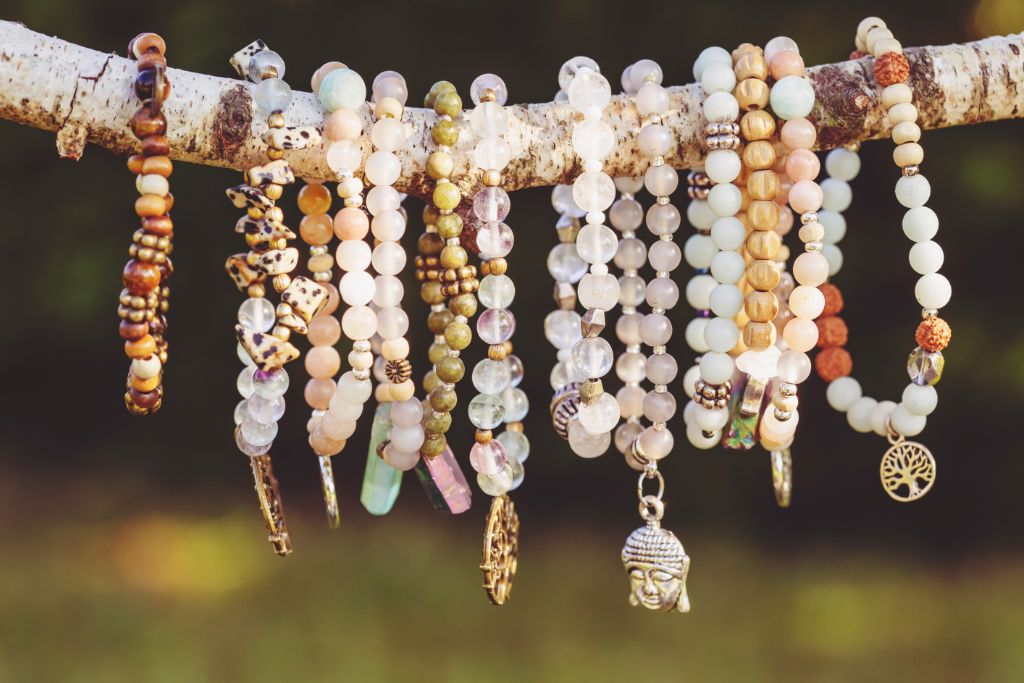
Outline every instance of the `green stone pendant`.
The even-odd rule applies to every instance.
[[[390,418],[390,403],[384,403],[377,406],[374,417],[360,498],[360,502],[369,513],[378,516],[386,515],[392,508],[399,494],[403,473],[387,465],[377,453],[378,447],[389,439],[392,426]]]

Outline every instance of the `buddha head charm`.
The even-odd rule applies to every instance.
[[[661,474],[656,469],[649,467],[640,475],[638,486],[640,516],[645,520],[645,525],[636,529],[628,536],[620,556],[630,582],[629,602],[633,606],[642,606],[651,610],[667,612],[689,612],[690,605],[686,584],[690,561],[682,544],[673,532],[662,528],[660,522],[664,514],[664,504],[662,500],[664,481]],[[657,495],[646,495],[642,492],[645,479],[658,479],[659,489]]]

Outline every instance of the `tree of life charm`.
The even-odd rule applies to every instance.
[[[509,597],[517,567],[518,557],[518,545],[519,519],[512,501],[506,494],[494,498],[486,521],[481,568],[484,578],[483,586],[490,601],[495,605],[503,605]]]
[[[885,453],[880,464],[880,475],[883,488],[890,497],[899,502],[910,502],[922,497],[932,488],[936,474],[936,462],[930,451],[919,443],[907,441],[900,436]]]

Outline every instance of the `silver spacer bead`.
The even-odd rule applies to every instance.
[[[821,253],[823,246],[821,241],[814,241],[810,242],[806,242],[804,245],[806,252],[813,253]]]
[[[919,165],[915,165],[906,166],[902,168],[902,174],[907,177],[919,175],[920,171]]]
[[[791,417],[792,413],[789,411],[783,411],[776,408],[774,411],[774,415],[777,420],[781,422],[788,421]]]
[[[800,217],[802,225],[807,225],[813,223],[818,222],[818,213],[813,211],[810,211],[802,213]]]

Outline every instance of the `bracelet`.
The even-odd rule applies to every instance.
[[[943,351],[951,339],[951,328],[937,313],[951,299],[951,285],[938,271],[945,259],[941,247],[932,240],[938,229],[938,218],[926,204],[931,192],[928,180],[919,173],[924,151],[919,144],[920,134],[912,90],[906,83],[910,69],[900,45],[882,20],[870,16],[858,25],[856,44],[858,51],[875,56],[874,73],[877,84],[883,88],[882,97],[892,129],[891,136],[896,146],[892,157],[902,172],[895,189],[897,200],[907,209],[903,221],[904,233],[915,243],[910,252],[910,265],[920,276],[915,287],[915,297],[922,308],[922,320],[915,333],[916,348],[911,352],[907,365],[910,382],[904,390],[900,403],[880,402],[863,395],[859,382],[851,376],[841,375],[830,381],[826,394],[829,404],[847,415],[848,422],[859,432],[873,431],[875,420],[884,425],[891,446],[882,457],[880,477],[883,488],[890,497],[900,502],[913,501],[925,495],[934,484],[936,468],[934,457],[925,446],[906,439],[920,433],[937,405],[938,396],[934,386],[941,378],[944,365]],[[831,292],[833,301],[828,311],[838,313],[842,302]],[[844,371],[844,367],[829,368],[828,374]]]
[[[248,212],[236,223],[236,232],[244,234],[250,252],[231,256],[224,267],[240,291],[246,291],[249,297],[239,308],[235,330],[239,341],[239,356],[246,364],[235,383],[243,399],[235,409],[235,441],[239,449],[250,458],[260,505],[274,551],[283,556],[291,552],[291,544],[269,452],[278,430],[277,421],[284,415],[289,376],[283,365],[299,357],[299,351],[288,341],[292,332],[307,334],[309,321],[328,304],[328,290],[307,277],[290,278],[299,258],[298,249],[286,245],[297,236],[283,224],[283,212],[276,202],[282,196],[284,185],[294,183],[294,175],[284,155],[284,151],[319,144],[319,133],[313,128],[286,127],[283,113],[291,103],[292,91],[282,78],[286,70],[283,59],[258,40],[236,53],[230,61],[240,76],[258,83],[253,97],[258,109],[268,115],[268,130],[264,135],[269,163],[247,170],[244,184],[227,189],[226,194],[235,206]],[[281,294],[281,303],[275,308],[266,297],[265,281],[270,276],[273,288]]]
[[[140,195],[135,204],[136,214],[140,217],[141,227],[135,231],[122,277],[124,287],[119,298],[119,334],[124,341],[125,354],[131,359],[124,397],[125,407],[132,415],[149,415],[159,410],[163,400],[162,370],[167,361],[166,320],[169,292],[166,283],[174,269],[169,257],[172,250],[173,226],[169,213],[174,201],[167,179],[173,171],[166,134],[167,125],[161,109],[172,88],[166,76],[165,42],[155,33],[142,33],[129,43],[128,53],[137,60],[137,76],[133,87],[142,104],[132,118],[129,126],[141,143],[141,152],[128,160],[128,169],[136,175],[136,188]]]

